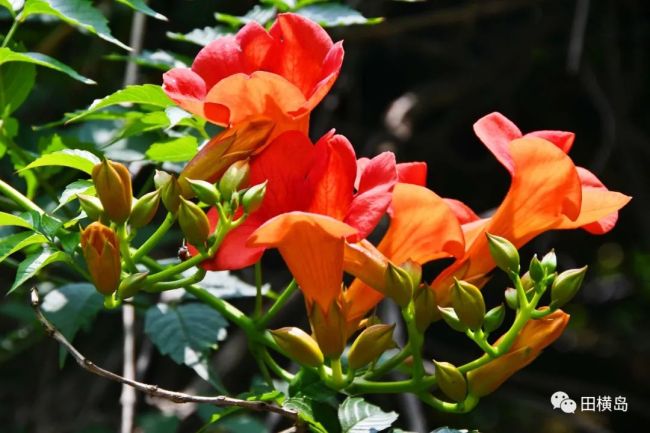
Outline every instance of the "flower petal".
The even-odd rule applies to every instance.
[[[267,247],[274,247],[278,249],[304,294],[309,304],[316,302],[326,314],[333,301],[338,297],[341,291],[343,268],[343,247],[346,237],[356,233],[355,229],[342,222],[326,216],[301,212],[290,212],[276,217],[268,221],[254,232],[248,242],[248,246]]]
[[[536,131],[529,133],[525,134],[524,137],[528,137],[529,136],[542,138],[554,144],[564,152],[568,154],[573,144],[575,138],[575,134],[571,132],[562,131],[546,130]]]
[[[166,72],[163,76],[163,89],[169,97],[183,109],[199,116],[203,116],[203,101],[207,92],[204,80],[197,74],[189,68],[176,68]]]
[[[400,183],[412,184],[422,186],[426,186],[427,176],[427,166],[426,162],[409,162],[407,163],[401,163],[397,164],[398,179]]]
[[[494,112],[479,119],[473,126],[474,131],[477,136],[493,154],[500,163],[512,174],[514,168],[508,145],[511,141],[521,137],[522,133],[514,123],[500,113]]]
[[[445,198],[444,200],[447,205],[452,211],[458,220],[461,225],[473,222],[479,220],[480,218],[471,208],[462,202],[455,199]]]

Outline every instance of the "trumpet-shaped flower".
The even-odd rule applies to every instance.
[[[219,38],[202,49],[196,57],[191,68],[175,68],[164,75],[164,91],[182,108],[221,126],[234,126],[253,117],[268,117],[276,125],[271,139],[287,130],[307,131],[310,112],[326,95],[338,77],[344,53],[341,41],[334,44],[329,36],[317,23],[295,14],[278,14],[277,19],[268,32],[256,22],[247,23],[236,35]]]

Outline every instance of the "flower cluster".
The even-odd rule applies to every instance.
[[[514,269],[501,266],[499,255],[520,247],[548,230],[582,228],[593,234],[605,233],[614,227],[619,211],[631,198],[609,190],[590,171],[575,165],[568,155],[575,134],[561,131],[536,131],[524,134],[501,113],[487,114],[473,125],[477,137],[503,166],[511,178],[510,189],[492,214],[482,217],[460,201],[441,197],[426,186],[427,166],[423,162],[397,163],[394,153],[384,152],[371,159],[357,157],[349,139],[331,130],[313,144],[308,135],[310,113],[332,87],[340,71],[344,54],[341,41],[335,44],[319,25],[297,15],[281,13],[269,31],[254,23],[247,24],[236,35],[218,39],[199,52],[191,68],[174,69],[164,75],[164,91],[183,108],[225,128],[200,151],[179,176],[179,188],[188,199],[197,192],[196,181],[217,182],[234,163],[246,165],[246,176],[238,179],[239,189],[265,183],[265,196],[253,212],[236,202],[236,213],[248,217],[226,234],[218,250],[200,265],[207,270],[240,269],[257,263],[266,249],[277,248],[302,291],[312,329],[312,336],[293,327],[275,331],[276,340],[286,352],[305,365],[318,366],[326,358],[338,361],[351,335],[364,328],[350,349],[349,364],[359,368],[373,361],[370,340],[383,351],[392,345],[392,326],[371,324],[367,316],[384,297],[388,297],[413,318],[420,332],[442,315],[448,321],[459,320],[466,331],[476,336],[489,319],[479,290],[497,265],[519,278],[519,256]],[[476,398],[489,393],[511,374],[528,363],[561,334],[569,316],[552,305],[554,311],[526,324],[507,345],[508,353],[467,374],[468,385]],[[448,386],[458,371],[438,362],[439,385],[453,399],[462,400],[466,393]],[[431,281],[421,281],[421,265],[443,258],[453,258],[452,263]],[[391,222],[377,246],[368,240],[385,214]],[[531,264],[530,272],[549,285],[556,270]],[[208,212],[211,233],[222,223],[219,208]],[[344,282],[344,272],[355,278],[348,286]],[[449,304],[456,309],[450,317],[444,310]]]

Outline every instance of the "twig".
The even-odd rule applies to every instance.
[[[303,424],[299,417],[297,412],[263,401],[253,401],[243,400],[226,396],[198,396],[165,389],[152,384],[148,384],[126,378],[100,367],[88,359],[81,353],[53,326],[43,314],[40,308],[40,299],[37,291],[35,287],[31,291],[31,303],[37,318],[44,327],[47,334],[61,344],[82,368],[103,378],[127,385],[138,391],[143,392],[149,395],[169,400],[176,403],[198,403],[209,404],[221,407],[237,407],[258,412],[267,412],[276,413],[283,417],[292,421],[296,427],[296,431],[304,431]]]

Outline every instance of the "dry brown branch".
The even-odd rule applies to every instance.
[[[295,425],[295,432],[304,431],[304,427],[297,413],[268,402],[243,400],[226,396],[199,396],[168,390],[152,384],[148,384],[125,378],[117,374],[100,367],[88,359],[73,346],[48,320],[43,314],[40,308],[40,299],[37,291],[34,287],[31,291],[31,302],[37,318],[44,327],[47,334],[61,344],[82,368],[92,373],[109,380],[130,386],[137,390],[152,396],[163,398],[178,403],[198,403],[209,404],[221,407],[237,407],[258,412],[267,412],[276,413],[283,417],[292,421]]]

